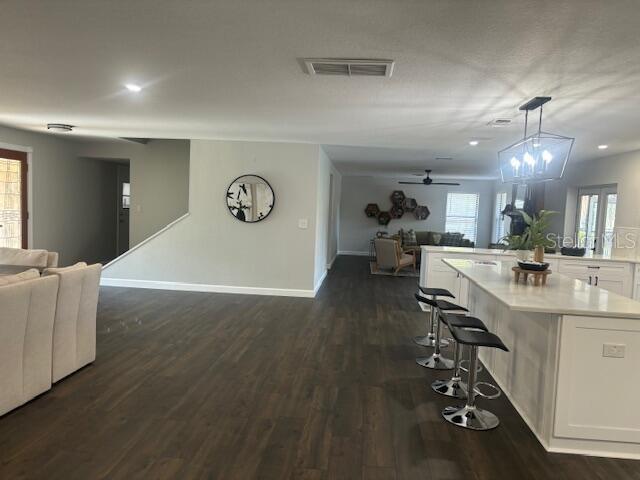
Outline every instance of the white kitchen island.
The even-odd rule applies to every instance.
[[[640,302],[556,273],[549,275],[546,287],[514,282],[512,270],[513,261],[450,259],[441,259],[444,267],[452,270],[461,280],[459,300],[467,305],[471,313],[479,318],[504,341],[511,352],[504,352],[494,349],[480,349],[483,363],[545,448],[549,451],[640,459]]]

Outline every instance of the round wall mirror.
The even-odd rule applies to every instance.
[[[234,180],[227,189],[226,199],[228,208],[232,215],[240,221],[252,223],[262,221],[269,215],[273,208],[275,200],[275,195],[269,183],[261,177],[256,175],[244,175]]]

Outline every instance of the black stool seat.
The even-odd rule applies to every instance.
[[[461,306],[455,304],[446,300],[441,300],[439,299],[435,301],[436,305],[435,305],[441,312],[454,310],[461,311],[467,311],[469,310]]]
[[[423,296],[416,292],[414,295],[416,299],[420,302],[427,304],[432,307],[436,307],[441,311],[449,311],[453,310],[462,311],[468,311],[467,309],[461,306],[455,304],[446,300],[437,299],[435,300]]]
[[[432,307],[436,307],[436,300],[431,299],[424,296],[418,293],[413,294],[418,302],[424,303]]]
[[[497,335],[487,331],[468,330],[464,328],[452,327],[450,329],[451,333],[456,341],[461,344],[479,347],[485,347],[498,348],[504,351],[509,351],[508,349]]]
[[[442,319],[447,326],[452,327],[480,329],[478,330],[488,331],[488,329],[484,323],[479,319],[475,317],[469,316],[463,314],[443,313]]]
[[[426,295],[435,296],[441,296],[455,298],[455,296],[448,291],[448,290],[440,288],[435,288],[419,287],[421,292]]]

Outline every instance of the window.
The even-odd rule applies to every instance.
[[[474,193],[448,193],[447,198],[445,231],[451,233],[463,233],[465,237],[473,242],[476,242],[479,195]]]
[[[27,169],[27,154],[22,152],[0,149],[0,247],[27,248]]]
[[[498,243],[505,235],[505,220],[501,213],[506,206],[507,202],[507,192],[501,192],[496,194],[494,217],[494,243]]]
[[[122,183],[122,208],[127,209],[131,208],[130,207],[130,183]]]
[[[587,187],[579,189],[578,196],[576,231],[576,246],[591,249],[594,253],[610,254],[613,246],[614,229],[617,199],[617,186],[606,186],[604,187]]]

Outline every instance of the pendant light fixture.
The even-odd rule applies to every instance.
[[[524,135],[522,139],[500,151],[498,155],[501,174],[503,183],[528,183],[560,179],[563,175],[575,139],[573,138],[542,131],[542,123],[543,105],[552,99],[550,97],[535,97],[518,108],[525,113],[525,120]],[[527,136],[528,120],[528,112],[540,108],[538,130],[532,134]]]

